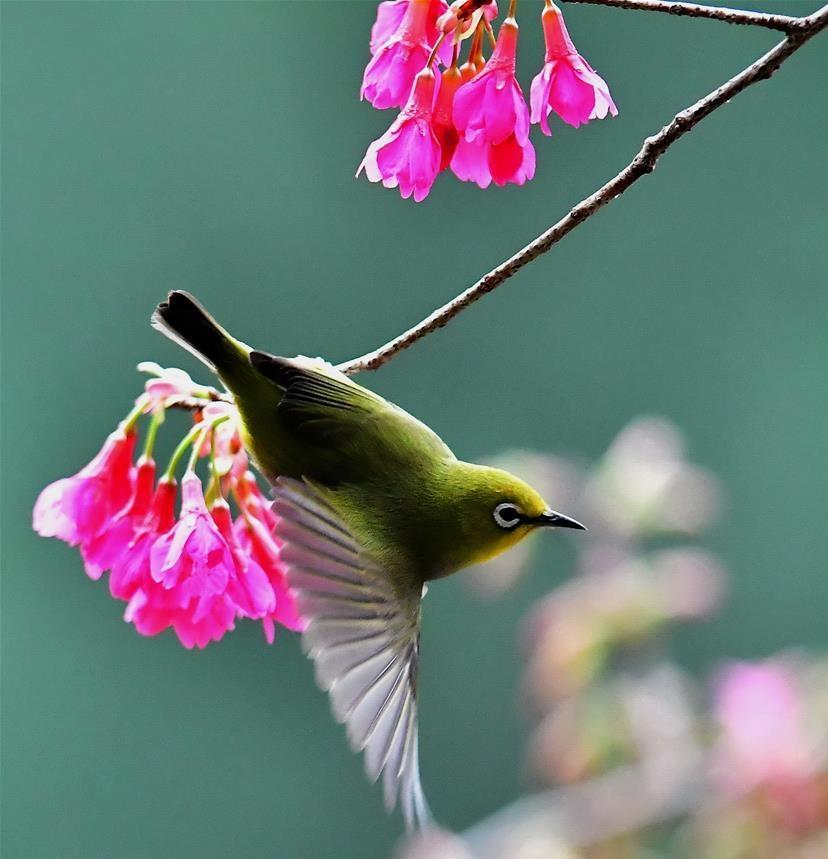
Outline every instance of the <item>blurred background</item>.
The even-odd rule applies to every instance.
[[[383,815],[380,791],[367,784],[293,635],[283,632],[271,648],[252,622],[202,652],[185,652],[171,633],[145,640],[125,624],[104,583],[87,580],[76,552],[30,531],[31,507],[41,486],[86,464],[141,389],[134,365],[146,359],[203,370],[147,325],[152,306],[171,288],[190,289],[239,336],[268,350],[345,360],[398,334],[524,244],[622,167],[649,134],[777,41],[770,32],[598,7],[565,6],[572,39],[609,83],[621,116],[574,130],[557,122],[552,140],[537,136],[538,176],[524,188],[479,190],[444,176],[422,205],[352,177],[366,147],[392,120],[357,99],[375,3],[337,2],[95,3],[6,2],[2,9],[3,148],[3,852],[9,859],[55,857],[385,856],[399,840],[401,820]],[[657,171],[494,294],[363,382],[424,419],[464,458],[508,460],[522,476],[544,480],[551,503],[591,525],[588,538],[541,538],[493,568],[470,572],[431,587],[426,604],[421,665],[421,758],[426,792],[441,824],[469,838],[412,846],[410,855],[528,857],[825,857],[828,552],[825,434],[826,430],[826,185],[823,36],[804,48],[775,76],[716,113],[666,154]],[[526,90],[541,61],[540,3],[521,0],[520,77]],[[756,8],[804,15],[814,5],[780,0]]]

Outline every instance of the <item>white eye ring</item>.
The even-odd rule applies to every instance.
[[[493,517],[497,525],[504,529],[511,529],[519,524],[521,512],[517,506],[508,502],[498,504],[493,513]]]

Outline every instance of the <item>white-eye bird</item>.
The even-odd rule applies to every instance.
[[[254,350],[232,337],[188,294],[175,291],[155,310],[153,324],[208,364],[232,394],[241,416],[244,443],[259,469],[272,484],[286,574],[307,624],[302,644],[314,662],[319,685],[329,693],[335,718],[345,723],[352,749],[364,752],[366,772],[373,781],[382,775],[386,807],[392,810],[399,796],[407,828],[422,827],[431,819],[420,783],[417,730],[417,676],[421,603],[425,583],[501,553],[540,527],[584,528],[579,522],[552,510],[535,490],[506,471],[460,461],[435,433],[417,419],[318,359],[276,357]]]

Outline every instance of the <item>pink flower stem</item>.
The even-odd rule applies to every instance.
[[[507,17],[510,18],[515,18],[517,5],[517,0],[510,0],[510,2]]]
[[[479,61],[482,68],[484,60],[482,52],[482,33],[488,27],[491,39],[493,36],[490,26],[484,15],[478,24],[472,39],[469,51],[468,62],[474,65]]]
[[[460,41],[455,41],[453,48],[451,67],[452,70],[456,70],[458,68],[458,64],[460,52]]]
[[[491,48],[496,47],[497,40],[490,22],[484,16],[481,20],[481,23],[489,39]],[[514,17],[510,7],[510,12],[508,17]]]
[[[446,32],[441,32],[434,45],[432,48],[426,63],[426,68],[430,69],[436,56],[439,49],[446,35]]]

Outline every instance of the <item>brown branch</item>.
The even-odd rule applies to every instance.
[[[739,10],[722,7],[715,7],[669,0],[567,0],[571,2],[601,5],[636,10],[661,12],[677,16],[712,19],[732,24],[758,26],[790,33],[802,29],[805,19],[791,16]]]
[[[756,61],[703,98],[679,113],[658,133],[646,139],[640,151],[624,169],[594,193],[576,205],[569,213],[530,243],[479,279],[476,283],[399,336],[373,351],[340,365],[339,369],[349,375],[364,370],[374,370],[427,335],[441,328],[465,309],[502,284],[527,264],[548,251],[571,231],[625,191],[638,180],[653,171],[659,158],[673,144],[707,116],[754,83],[768,78],[805,43],[828,25],[828,4],[809,16],[795,19],[796,24],[787,37]]]

